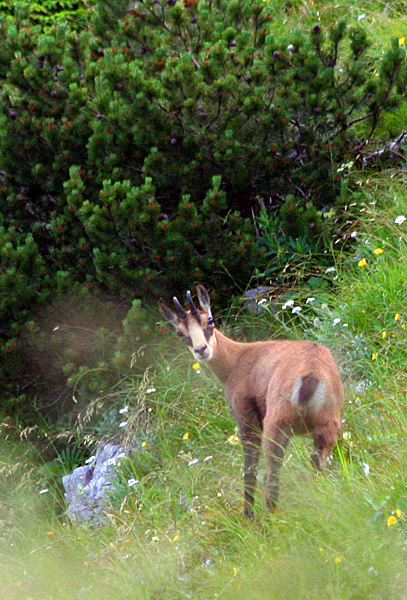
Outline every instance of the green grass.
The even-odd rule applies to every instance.
[[[234,427],[221,400],[214,391],[202,389],[201,374],[194,374],[194,379],[181,382],[171,389],[172,400],[157,387],[154,418],[155,430],[143,452],[158,457],[150,472],[128,471],[128,475],[141,477],[140,484],[124,492],[121,488],[110,526],[100,529],[72,528],[47,514],[47,497],[27,488],[29,479],[2,495],[2,518],[8,511],[8,517],[3,521],[0,560],[2,597],[39,600],[55,598],[71,600],[85,596],[90,599],[225,598],[403,598],[407,583],[404,565],[406,558],[405,540],[407,507],[404,438],[407,416],[398,410],[396,395],[380,399],[373,392],[354,400],[345,409],[344,437],[335,453],[328,473],[316,474],[309,465],[310,441],[298,439],[290,446],[283,471],[280,509],[276,514],[267,517],[263,512],[260,489],[256,506],[257,520],[249,524],[242,516],[241,449],[227,442]],[[399,509],[403,514],[389,527],[387,519]],[[173,434],[160,436],[164,424]],[[213,409],[217,427],[209,427]],[[189,466],[195,457],[201,460]]]

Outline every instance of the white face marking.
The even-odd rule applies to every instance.
[[[188,347],[197,361],[206,362],[212,359],[213,355],[213,342],[214,336],[212,335],[208,340],[205,335],[204,331],[196,319],[193,318],[188,321],[188,331],[192,344],[193,345]]]

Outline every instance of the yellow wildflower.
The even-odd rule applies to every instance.
[[[389,527],[397,523],[397,519],[394,515],[390,515],[387,520],[387,526]]]
[[[54,532],[52,531],[48,531],[47,530],[46,535],[51,536],[49,535],[54,535]]]
[[[145,441],[143,441],[141,445],[143,448],[147,446],[147,442]]]
[[[228,440],[227,440],[229,444],[235,445],[239,444],[240,440],[238,436],[239,435],[234,434],[230,436],[229,436]]]
[[[362,259],[358,262],[358,266],[361,267],[366,266],[367,262],[365,258]]]
[[[187,432],[185,433],[184,434],[182,438],[184,440],[188,440],[189,438],[189,433]]]
[[[375,360],[377,359],[377,355],[376,353],[372,353],[371,356],[371,360]]]
[[[397,516],[399,519],[402,515],[402,514],[401,510],[397,509],[396,510],[395,512]]]
[[[399,38],[398,43],[399,46],[403,46],[405,43],[405,39],[406,38],[403,37]]]
[[[197,362],[193,364],[192,367],[194,370],[198,371],[201,367],[200,363],[198,362]]]
[[[233,567],[233,574],[236,576],[238,572],[238,568],[237,567]]]
[[[336,556],[334,560],[335,560],[336,563],[341,563],[342,559],[340,556]]]
[[[179,536],[178,534],[173,537],[173,541],[175,542],[179,540]]]
[[[387,332],[385,331],[383,331],[381,335],[381,336],[384,340],[387,336]]]
[[[395,322],[396,321],[400,319],[400,314],[398,313],[396,313],[394,317]]]
[[[379,255],[383,253],[385,251],[381,248],[376,248],[373,252],[374,254]]]

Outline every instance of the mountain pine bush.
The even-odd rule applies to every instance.
[[[21,0],[10,2],[10,0],[0,0],[0,14],[11,19],[21,11],[33,22],[39,23],[46,28],[51,27],[58,22],[65,24],[74,29],[80,26],[87,17],[86,0],[40,0],[36,2],[29,0]]]

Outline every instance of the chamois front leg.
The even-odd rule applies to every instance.
[[[278,498],[279,490],[279,477],[284,458],[285,450],[292,434],[273,423],[265,427],[263,444],[264,446],[266,467],[265,488],[265,499],[266,507],[270,510],[275,510]]]
[[[261,432],[259,428],[252,425],[245,424],[241,426],[241,438],[244,455],[244,515],[250,519],[253,519],[254,515],[253,507],[254,503],[254,497],[257,480],[257,467],[259,459],[261,444]]]

